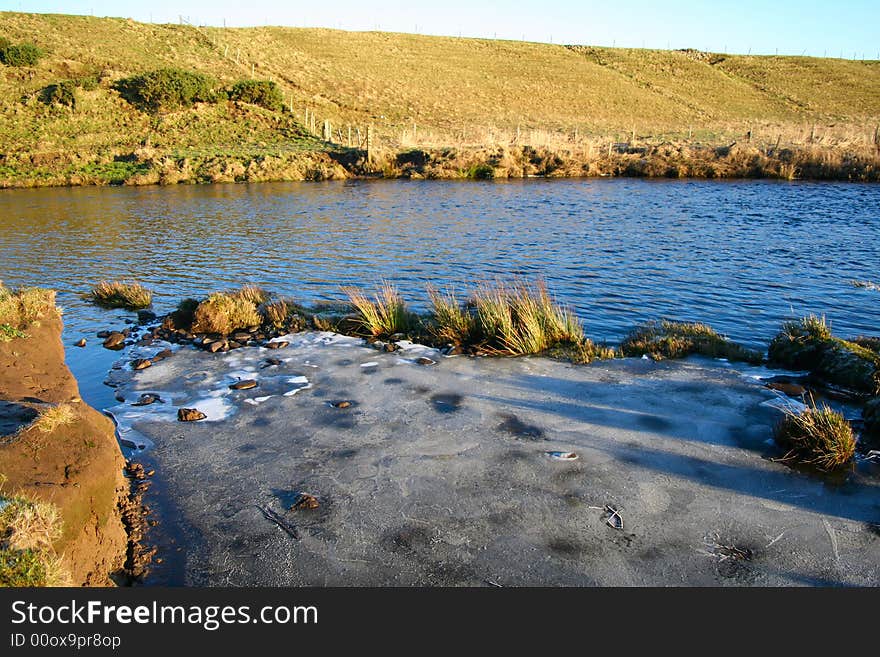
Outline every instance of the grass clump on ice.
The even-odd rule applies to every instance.
[[[419,324],[418,316],[409,310],[406,302],[394,286],[384,281],[380,286],[375,297],[370,298],[358,287],[344,287],[343,291],[347,296],[357,315],[357,323],[361,331],[372,337],[388,337],[398,333],[407,333],[417,328]]]
[[[56,555],[53,545],[61,535],[62,523],[56,506],[50,503],[37,500],[21,495],[7,497],[0,494],[0,586],[32,587],[41,586],[63,586],[69,584],[69,576],[62,567],[60,558]]]
[[[544,353],[580,362],[590,362],[598,358],[613,357],[613,351],[595,345],[584,336],[583,327],[572,310],[555,302],[542,280],[533,284],[519,282],[509,285],[500,283],[480,285],[465,303],[460,303],[452,291],[442,293],[430,287],[431,309],[429,331],[438,342],[477,348],[491,354],[514,356]]]
[[[677,322],[663,320],[659,322],[648,322],[638,327],[629,334],[619,346],[624,356],[648,356],[656,360],[667,358],[681,358],[693,354],[697,354],[715,358],[725,358],[732,360],[759,363],[764,359],[762,354],[730,341],[706,324]]]
[[[804,410],[786,409],[783,419],[776,427],[775,439],[778,444],[789,450],[783,460],[790,460],[814,466],[823,470],[832,470],[847,464],[855,454],[856,439],[852,428],[843,415],[824,404],[818,406],[811,400]]]
[[[121,308],[129,310],[137,310],[149,307],[152,302],[152,292],[141,284],[135,282],[129,283],[122,281],[101,281],[86,294],[84,298],[100,306],[107,308]]]
[[[244,286],[238,290],[230,292],[219,292],[212,294],[205,300],[200,302],[193,313],[192,332],[197,333],[209,333],[227,335],[238,329],[244,329],[261,325],[263,321],[257,307],[269,299],[269,294],[260,288],[253,286]]]

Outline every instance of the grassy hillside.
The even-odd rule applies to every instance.
[[[323,29],[265,28],[229,29],[137,23],[131,20],[0,12],[0,35],[14,42],[33,42],[48,53],[35,67],[0,67],[0,178],[72,175],[114,180],[135,176],[159,155],[173,159],[240,158],[268,156],[301,163],[300,154],[326,152],[330,147],[305,129],[306,113],[333,122],[333,141],[345,147],[371,124],[382,148],[492,147],[514,143],[557,148],[603,149],[605,140],[654,142],[689,138],[720,144],[740,139],[751,130],[753,145],[792,144],[872,150],[880,114],[880,63],[798,57],[734,56],[695,52],[616,49],[383,33],[357,33]],[[197,70],[227,83],[251,77],[272,79],[280,85],[289,111],[280,113],[241,103],[223,103],[152,115],[133,108],[111,87],[118,78],[166,66]],[[40,103],[39,92],[50,83],[82,76],[97,76],[99,87],[78,92],[76,110]],[[323,160],[324,171],[307,175],[334,175],[335,161]]]

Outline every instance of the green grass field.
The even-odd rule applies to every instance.
[[[306,128],[306,112],[316,117],[318,134],[325,119],[332,123],[334,142],[343,147],[363,143],[367,125],[373,126],[378,146],[394,150],[415,147],[489,147],[514,143],[550,147],[584,147],[606,141],[703,141],[714,145],[739,140],[750,130],[753,144],[808,144],[831,148],[872,149],[880,116],[880,62],[794,57],[720,55],[699,52],[616,49],[385,33],[272,27],[227,29],[138,23],[130,20],[0,12],[0,35],[14,42],[32,42],[48,53],[35,67],[0,67],[0,177],[10,180],[59,176],[62,170],[112,182],[138,173],[138,166],[158,154],[172,158],[251,157],[261,153],[284,159],[295,153],[326,151],[329,146]],[[111,86],[118,78],[162,67],[176,67],[204,72],[228,84],[251,77],[272,79],[280,86],[288,111],[280,113],[241,103],[223,103],[149,115],[129,105]],[[39,102],[39,91],[49,83],[95,75],[100,83],[94,90],[78,90],[76,109]]]

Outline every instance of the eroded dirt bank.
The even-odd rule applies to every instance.
[[[61,333],[61,318],[53,318],[28,328],[29,337],[0,343],[0,471],[6,478],[3,493],[22,494],[54,503],[58,507],[63,523],[63,533],[54,546],[74,584],[94,586],[111,585],[110,575],[120,570],[124,563],[127,538],[120,515],[120,505],[128,496],[128,487],[123,474],[124,460],[116,440],[112,421],[82,401],[76,381],[65,364]],[[41,414],[52,408],[68,408],[64,420],[54,427],[37,421]]]
[[[113,409],[125,440],[146,445],[176,503],[187,547],[182,580],[191,585],[871,585],[880,584],[880,509],[877,464],[862,459],[843,477],[832,480],[796,470],[772,459],[781,455],[772,441],[772,426],[780,416],[769,404],[780,395],[759,384],[767,369],[698,358],[672,363],[629,358],[580,367],[541,358],[495,359],[452,357],[404,343],[401,351],[383,354],[358,340],[329,333],[300,333],[283,338],[290,344],[274,350],[251,346],[224,354],[183,349],[145,370],[115,372],[121,404]],[[180,408],[195,409],[207,417],[191,423],[177,420]]]

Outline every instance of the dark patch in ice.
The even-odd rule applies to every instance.
[[[380,540],[380,544],[382,548],[388,551],[396,553],[411,553],[417,550],[426,548],[430,545],[431,533],[424,527],[413,525],[405,525],[400,527],[390,529],[385,532]]]
[[[505,432],[517,438],[525,438],[533,440],[539,440],[544,438],[544,433],[542,429],[536,426],[525,423],[513,414],[498,414],[502,421],[498,426],[498,430]]]
[[[398,385],[404,383],[404,380],[396,377],[389,377],[384,380],[383,383],[387,385]]]
[[[271,425],[271,421],[264,417],[258,417],[251,421],[251,426],[258,427],[266,427]]]
[[[341,359],[335,362],[336,366],[345,367],[350,366],[354,364],[354,361],[350,359],[346,358],[345,359]]]
[[[570,537],[552,537],[547,541],[547,546],[552,552],[569,557],[579,556],[587,551],[587,546],[578,539]]]
[[[359,450],[355,448],[347,449],[338,450],[331,452],[331,458],[342,459],[346,459],[351,458],[355,456],[359,453]]]
[[[658,416],[643,414],[637,416],[637,423],[642,427],[649,430],[660,432],[667,431],[673,427],[673,424],[669,421]]]
[[[441,414],[453,413],[461,409],[463,400],[463,396],[455,393],[442,393],[433,395],[430,399],[434,409]]]

